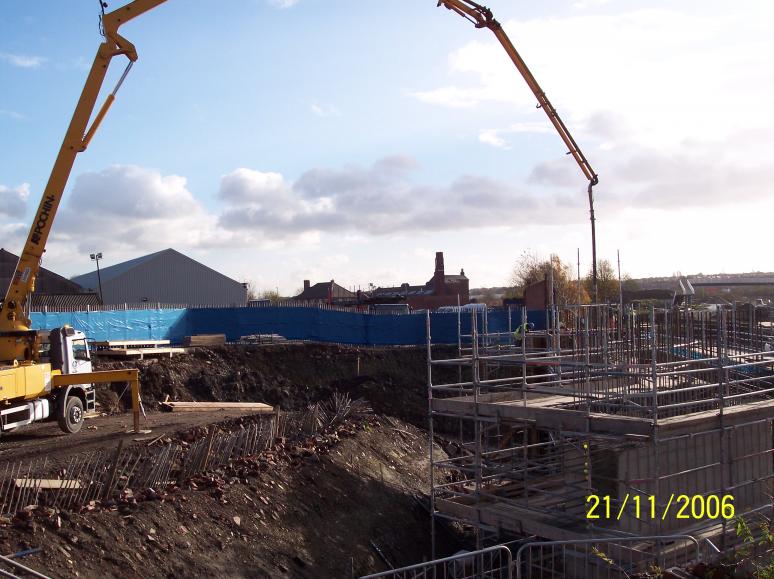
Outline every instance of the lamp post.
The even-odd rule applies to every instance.
[[[99,253],[94,253],[90,254],[91,260],[96,262],[98,280],[99,290],[99,295],[101,304],[104,304],[103,299],[101,282],[101,278],[99,264],[99,260],[103,257],[101,252]]]

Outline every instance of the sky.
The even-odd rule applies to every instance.
[[[434,252],[444,251],[447,273],[464,268],[472,287],[505,286],[521,253],[555,254],[574,264],[578,247],[583,272],[591,267],[591,246],[585,178],[494,36],[428,0],[170,0],[120,29],[141,55],[87,151],[77,156],[42,264],[67,277],[91,271],[90,253],[102,252],[104,267],[170,246],[242,282],[291,295],[307,279],[357,287],[422,283],[432,276]],[[622,269],[633,277],[774,270],[771,229],[774,212],[774,159],[770,152],[774,136],[773,3],[768,1],[550,0],[533,3],[489,0],[489,5],[600,177],[595,192],[598,257],[613,260],[620,249]],[[99,42],[98,0],[0,0],[0,247],[19,253]],[[110,92],[127,61],[119,56],[112,65],[102,93]],[[109,11],[127,2],[109,2]]]

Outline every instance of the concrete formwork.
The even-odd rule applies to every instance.
[[[428,383],[432,430],[450,438],[447,460],[432,460],[433,482],[432,494],[434,518],[451,518],[474,528],[481,544],[511,536],[535,536],[552,540],[578,540],[603,534],[646,535],[692,532],[712,536],[722,546],[733,526],[732,518],[716,517],[715,501],[731,495],[734,515],[772,514],[772,419],[774,412],[774,353],[763,348],[774,341],[752,311],[697,312],[689,309],[637,312],[613,306],[553,308],[546,313],[548,330],[530,335],[487,334],[485,317],[473,318],[471,335],[461,335],[456,359],[434,360],[432,342],[428,337]],[[432,381],[438,367],[457,367],[458,382],[437,384]],[[588,518],[591,495],[608,498],[598,519]]]

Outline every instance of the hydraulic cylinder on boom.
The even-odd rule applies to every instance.
[[[7,365],[28,364],[36,361],[37,349],[35,342],[36,333],[31,330],[25,307],[29,294],[33,292],[46,244],[71,171],[77,155],[85,150],[114,100],[117,92],[131,67],[138,57],[135,46],[117,32],[120,26],[158,5],[165,0],[136,0],[126,6],[104,15],[101,21],[104,39],[97,52],[33,220],[20,258],[0,309],[0,363]],[[88,124],[112,59],[118,56],[125,56],[129,62],[115,89],[108,97],[89,128]]]
[[[138,56],[134,45],[118,33],[120,26],[160,4],[166,0],[136,0],[110,13],[102,13],[101,28],[104,39],[99,47],[31,225],[18,263],[0,308],[0,433],[40,420],[57,419],[62,429],[68,432],[77,432],[81,428],[85,411],[94,409],[94,383],[115,382],[131,382],[135,431],[139,429],[139,386],[137,370],[92,372],[89,348],[84,334],[70,327],[56,328],[49,333],[49,361],[39,361],[38,331],[32,329],[28,313],[27,302],[34,289],[42,258],[66,185],[77,155],[86,149],[115,99],[117,92]],[[112,59],[118,56],[126,56],[128,63],[115,88],[109,95],[89,127],[89,122]]]

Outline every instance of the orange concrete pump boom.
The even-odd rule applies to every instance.
[[[99,47],[63,142],[56,159],[14,274],[0,309],[0,364],[30,363],[36,358],[35,332],[30,329],[30,321],[26,316],[25,305],[29,295],[33,291],[48,237],[68,179],[78,153],[84,152],[115,98],[116,93],[137,56],[134,45],[118,34],[119,27],[132,19],[165,2],[165,0],[135,0],[125,6],[103,15],[102,24],[104,40]],[[95,117],[89,129],[88,125],[111,60],[120,55],[126,56],[129,62],[117,85]]]
[[[439,0],[438,5],[453,11],[473,22],[476,28],[489,28],[495,35],[537,99],[539,108],[543,109],[588,181],[588,190],[592,235],[594,301],[597,302],[597,288],[595,222],[593,198],[593,188],[598,182],[598,177],[568,129],[503,29],[501,25],[494,17],[490,9],[470,0]]]

